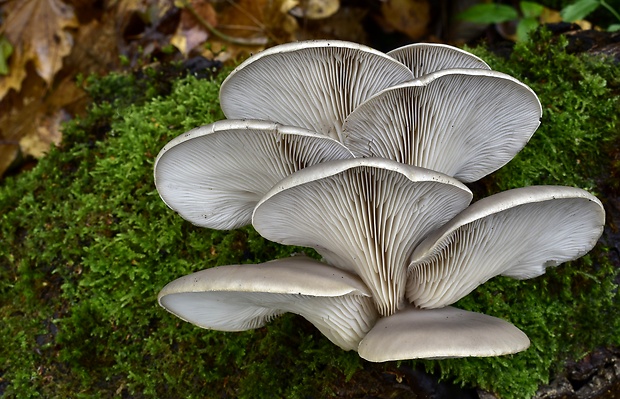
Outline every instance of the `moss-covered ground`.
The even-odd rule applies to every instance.
[[[239,397],[244,398],[312,398],[372,394],[374,389],[362,378],[371,366],[352,353],[339,350],[299,316],[287,315],[258,330],[242,333],[227,333],[197,329],[165,312],[156,303],[157,292],[169,281],[191,272],[217,265],[262,262],[300,250],[267,243],[250,228],[224,232],[195,228],[167,209],[156,193],[151,172],[155,155],[168,140],[196,126],[223,119],[216,96],[225,71],[210,79],[164,76],[159,70],[148,70],[140,76],[117,74],[84,82],[94,102],[87,116],[66,125],[63,146],[54,150],[32,170],[3,181],[0,190],[0,394],[6,397],[78,398],[82,397],[181,398]],[[617,271],[604,244],[583,259],[549,271],[544,277],[520,282],[499,278],[487,283],[456,305],[505,318],[524,330],[532,340],[531,348],[521,354],[496,358],[403,362],[413,367],[425,367],[449,380],[495,392],[503,398],[527,398],[555,372],[561,371],[565,359],[578,358],[597,346],[620,345],[620,306],[614,281]],[[559,184],[587,188],[605,201],[619,187],[607,180],[618,167],[613,161],[620,137],[620,71],[608,61],[564,53],[565,40],[542,33],[533,43],[518,45],[508,61],[481,49],[473,49],[495,69],[506,72],[530,85],[540,97],[544,110],[543,123],[526,148],[508,165],[473,187],[479,196],[531,184]],[[395,371],[395,362],[371,367]]]

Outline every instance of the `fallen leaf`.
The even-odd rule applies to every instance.
[[[0,178],[17,157],[19,148],[19,142],[7,140],[0,137]]]
[[[303,29],[300,29],[297,34],[298,40],[327,39],[332,39],[343,40],[362,43],[367,43],[368,39],[363,22],[369,13],[367,8],[344,5],[331,17],[319,20],[312,20],[304,21]]]
[[[19,90],[22,82],[26,75],[25,71],[26,63],[33,61],[37,74],[50,86],[55,75],[62,68],[62,60],[71,50],[73,43],[71,34],[66,28],[77,28],[77,22],[72,8],[59,0],[20,0],[7,3],[5,12],[7,16],[4,28],[4,34],[13,47],[13,53],[11,57],[10,72],[6,77],[0,78],[0,99],[4,96],[9,89]]]
[[[259,41],[268,38],[274,45],[294,40],[293,32],[298,28],[295,18],[287,13],[290,6],[290,1],[284,0],[240,0],[235,2],[230,1],[228,6],[221,9],[218,13],[219,30],[229,36],[239,39],[244,39],[249,44],[251,40],[255,45],[264,46],[268,40]]]
[[[116,14],[119,19],[119,23],[120,31],[123,32],[131,19],[132,14],[137,14],[144,23],[149,25],[156,26],[164,16],[167,13],[174,7],[174,0],[117,0],[115,3]]]
[[[337,12],[340,7],[340,0],[302,0],[295,3],[299,3],[289,11],[293,15],[300,18],[317,19],[323,19],[331,16]]]
[[[27,68],[28,78],[24,80],[20,92],[10,91],[0,102],[0,159],[0,177],[18,151],[25,155],[32,155],[38,157],[48,150],[52,142],[56,143],[60,138],[57,122],[69,114],[76,114],[85,109],[86,94],[74,81],[75,72],[62,79],[57,78],[52,87],[48,89],[42,78],[36,74],[32,65]],[[67,67],[72,55],[67,58],[62,74],[69,73]],[[29,137],[28,141],[22,142],[23,137]]]
[[[430,3],[426,0],[389,0],[381,4],[381,8],[383,16],[388,23],[396,30],[405,34],[414,40],[419,39],[427,33],[427,27],[430,21]]]
[[[178,48],[180,52],[186,55],[192,50],[207,40],[209,36],[207,29],[192,13],[187,6],[182,9],[180,22],[175,33],[169,42]],[[217,20],[216,13],[211,4],[205,0],[192,0],[190,3],[193,10],[201,19],[205,21],[213,27],[217,26]]]
[[[63,109],[59,109],[52,115],[47,115],[41,116],[37,123],[36,129],[20,139],[19,145],[23,154],[30,155],[36,158],[41,158],[47,153],[52,145],[59,145],[62,139],[61,124],[71,119],[69,113]]]

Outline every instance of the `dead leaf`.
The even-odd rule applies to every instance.
[[[7,16],[4,28],[4,33],[14,49],[10,64],[10,74],[0,79],[0,99],[4,96],[9,89],[19,90],[22,82],[26,75],[25,71],[26,63],[33,61],[37,74],[50,86],[57,71],[61,70],[63,58],[70,53],[73,43],[71,34],[66,28],[77,28],[77,22],[72,8],[59,0],[20,0],[9,2],[5,11]]]
[[[181,12],[181,19],[176,31],[170,41],[175,46],[185,55],[198,46],[206,41],[209,35],[206,29],[187,8],[183,8]],[[211,4],[205,0],[191,0],[191,6],[196,14],[209,23],[213,27],[217,26],[217,18],[216,13]]]
[[[263,50],[268,43],[272,45],[296,40],[295,33],[299,27],[295,18],[288,14],[288,10],[295,5],[289,0],[242,0],[232,1],[214,3],[217,14],[219,32],[225,35],[219,35],[211,34],[208,41],[208,48],[203,51],[202,55],[208,58],[214,58],[219,61],[224,62],[234,59],[244,58],[253,53]]]
[[[332,16],[323,20],[304,21],[303,29],[300,29],[297,34],[298,40],[325,39],[334,39],[365,43],[369,41],[365,30],[363,20],[368,16],[368,9],[361,7],[355,7],[344,5]]]
[[[18,154],[19,146],[19,142],[7,140],[0,137],[0,177],[6,171],[16,158]]]
[[[398,31],[403,33],[415,40],[419,39],[427,33],[427,27],[430,21],[430,3],[426,0],[389,0],[382,3],[381,8],[383,16],[390,26]]]
[[[164,16],[168,12],[174,7],[174,0],[117,0],[115,6],[116,10],[115,14],[119,17],[119,31],[122,32],[125,30],[127,24],[130,20],[131,15],[136,13],[144,23],[154,26],[156,26]]]
[[[298,4],[289,11],[293,15],[300,18],[317,19],[322,19],[330,17],[338,11],[340,7],[340,0],[301,0],[295,2]]]
[[[63,109],[59,109],[52,115],[45,115],[38,121],[36,130],[30,132],[20,140],[20,147],[23,154],[30,155],[36,158],[41,158],[47,153],[52,145],[59,145],[62,139],[61,124],[71,119],[70,115]]]
[[[295,40],[293,33],[298,27],[295,18],[287,13],[289,1],[285,0],[239,0],[229,2],[229,6],[225,7],[218,11],[218,15],[219,29],[229,36],[247,39],[255,38],[268,37],[272,43],[277,44]]]
[[[86,95],[82,89],[76,85],[73,74],[63,79],[56,79],[52,88],[48,89],[42,78],[37,75],[32,64],[29,65],[26,71],[28,78],[24,80],[20,92],[10,91],[0,102],[0,129],[0,154],[0,158],[6,157],[7,162],[0,162],[0,177],[9,163],[8,159],[12,160],[20,149],[23,154],[28,155],[40,156],[49,149],[50,143],[60,140],[58,122],[68,114],[76,114],[85,108]],[[30,137],[30,141],[22,142],[22,137]],[[63,73],[67,72],[67,63],[64,64]],[[70,55],[67,60],[71,59]]]
[[[64,59],[65,67],[71,69],[73,74],[81,73],[85,75],[92,73],[103,74],[119,68],[119,48],[118,44],[119,40],[115,26],[115,21],[111,16],[105,15],[100,20],[94,19],[86,24],[82,24],[75,36],[75,44],[70,54]]]

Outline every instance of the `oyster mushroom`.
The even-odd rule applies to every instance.
[[[374,324],[378,316],[368,290],[358,277],[307,257],[292,257],[255,265],[234,265],[217,267],[200,271],[180,278],[166,285],[158,295],[159,304],[177,317],[203,328],[225,331],[242,331],[261,327],[274,318],[286,312],[298,314],[307,319],[335,344],[345,350],[356,350],[360,341]]]
[[[572,187],[552,186],[532,186],[505,191],[480,200],[470,206],[450,221],[430,234],[417,246],[410,260],[407,284],[407,297],[410,302],[421,308],[440,308],[454,303],[494,276],[501,275],[519,279],[529,279],[543,274],[546,268],[579,258],[592,249],[603,232],[605,217],[604,208],[598,199],[584,190]]]
[[[327,162],[300,170],[279,182],[258,204],[254,212],[252,222],[256,230],[265,238],[284,244],[312,247],[324,257],[327,263],[359,275],[371,292],[379,312],[385,316],[393,313],[405,304],[406,268],[415,246],[431,231],[443,225],[468,205],[472,197],[470,190],[455,179],[433,171],[378,158],[362,158]]]
[[[351,152],[338,142],[323,135],[301,128],[281,125],[271,122],[251,120],[223,120],[191,130],[170,141],[160,152],[155,162],[154,171],[156,187],[163,201],[185,219],[198,226],[226,230],[241,227],[250,223],[253,209],[262,196],[281,179],[302,168],[334,159],[353,158]]]
[[[355,109],[347,118],[343,126],[343,142],[357,157],[381,157],[438,171],[466,182],[472,182],[498,169],[509,161],[522,149],[539,126],[542,113],[541,105],[535,93],[528,87],[514,78],[499,72],[479,69],[440,70],[415,80],[388,88],[372,97]]]
[[[381,318],[360,343],[358,350],[360,357],[373,362],[425,358],[483,357],[504,355],[519,352],[528,348],[530,344],[528,337],[519,329],[507,321],[491,316],[450,307],[438,309],[417,309],[410,306],[386,318]]]
[[[220,92],[221,107],[227,118],[234,119],[246,118],[268,120],[288,125],[303,127],[340,140],[342,124],[349,113],[369,97],[383,89],[413,79],[412,72],[404,65],[385,54],[364,45],[339,40],[317,40],[288,43],[270,48],[249,58],[235,69],[222,84]]]
[[[447,69],[461,69],[466,68],[491,70],[491,68],[480,58],[466,51],[456,47],[448,45],[435,43],[414,43],[390,51],[386,54],[392,57],[399,61],[411,69],[415,78],[437,71]]]

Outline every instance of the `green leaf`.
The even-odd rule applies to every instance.
[[[525,18],[535,18],[540,16],[544,10],[544,6],[538,3],[534,2],[525,1],[521,1],[520,4],[521,10]]]
[[[567,6],[561,10],[560,14],[563,20],[568,22],[572,22],[583,19],[595,10],[600,6],[600,0],[580,0],[576,2]]]
[[[529,40],[529,34],[537,29],[539,25],[539,21],[535,18],[531,17],[532,18],[525,18],[519,21],[516,31],[517,41],[521,42]]]
[[[620,24],[611,24],[607,29],[608,32],[613,32],[620,31]]]
[[[518,17],[518,13],[516,9],[510,6],[490,3],[491,4],[478,4],[471,7],[458,14],[457,13],[457,18],[463,20],[476,23],[485,24],[491,24],[504,22],[517,19]]]
[[[6,75],[9,73],[8,60],[13,51],[13,47],[10,43],[3,35],[0,39],[0,75]]]

